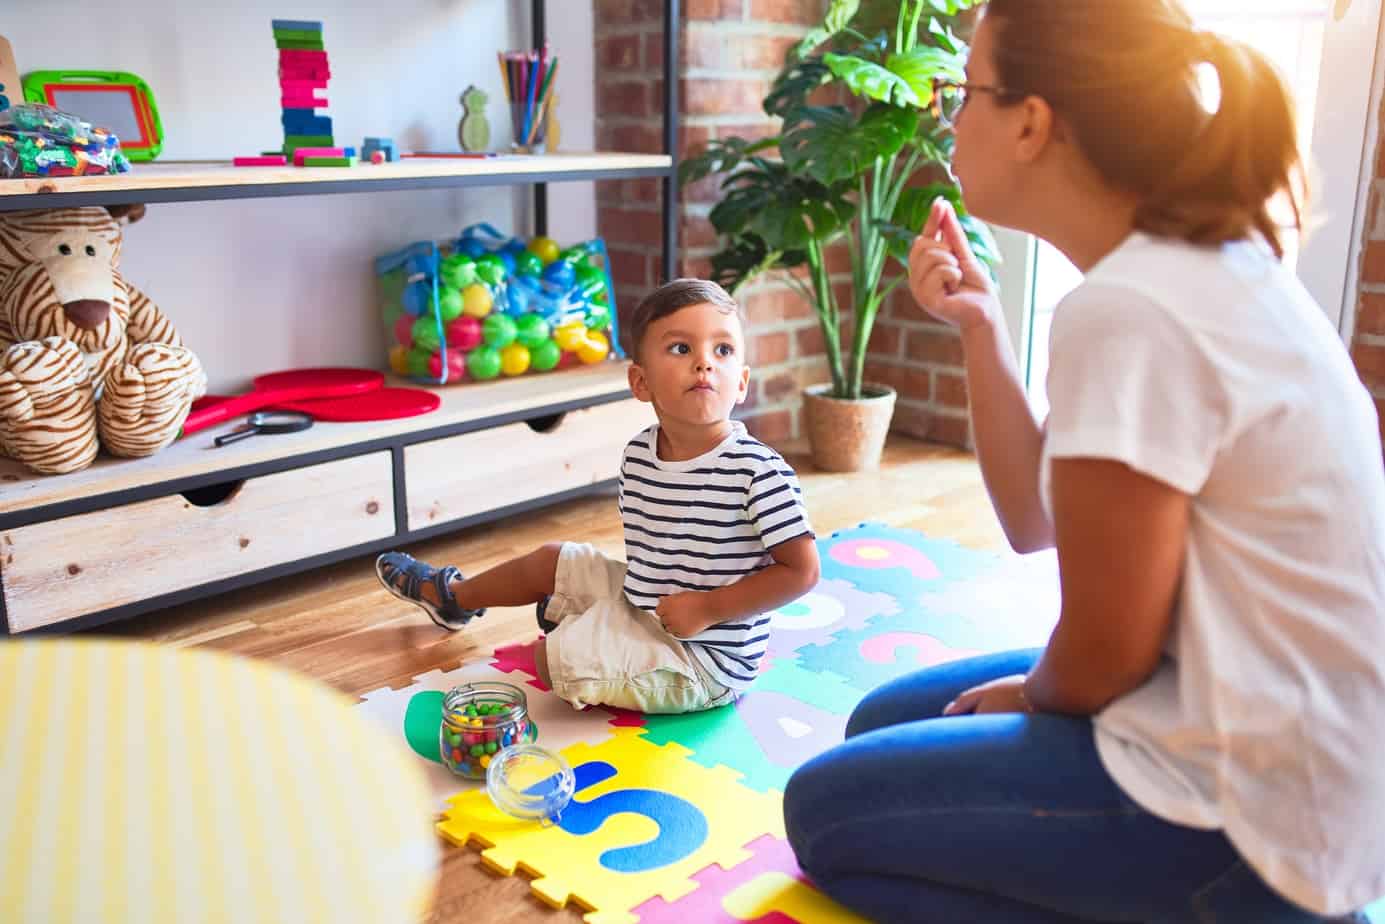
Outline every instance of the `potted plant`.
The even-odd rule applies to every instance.
[[[863,381],[867,349],[879,306],[906,276],[883,279],[888,258],[907,264],[908,249],[938,195],[951,199],[981,261],[992,269],[999,259],[987,227],[967,214],[949,168],[953,143],[934,98],[934,81],[963,81],[966,46],[953,30],[957,16],[982,0],[896,0],[860,10],[860,0],[832,0],[821,24],[793,48],[763,103],[766,114],[782,119],[780,134],[752,142],[735,136],[717,140],[680,166],[682,184],[725,172],[723,195],[709,216],[722,241],[712,260],[714,278],[732,292],[763,274],[779,272],[814,308],[824,337],[831,381],[804,390],[805,410],[815,466],[832,472],[876,468],[894,407],[894,390]],[[825,260],[827,249],[844,240],[851,260],[851,303],[845,311],[836,298]],[[849,92],[847,104],[815,104],[809,98],[835,86]],[[877,31],[869,21],[883,12],[894,20]]]

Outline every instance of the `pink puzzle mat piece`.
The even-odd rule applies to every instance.
[[[633,909],[642,924],[866,924],[863,920],[825,896],[810,884],[804,876],[787,842],[772,835],[765,835],[745,845],[752,857],[727,871],[715,863],[694,875],[700,887],[673,904],[656,897]]]
[[[930,666],[982,654],[979,650],[950,647],[935,637],[924,633],[895,631],[868,638],[860,643],[859,650],[865,660],[879,664],[897,663],[903,660],[900,649],[913,649],[917,666]]]
[[[531,642],[501,647],[495,650],[491,666],[500,671],[507,673],[521,672],[528,675],[530,679],[525,682],[530,686],[546,692],[551,692],[549,687],[538,680],[535,658],[535,650],[539,640]],[[645,725],[644,716],[640,713],[618,708],[601,706],[597,707],[611,713],[613,717],[610,724],[617,727],[641,727]]]

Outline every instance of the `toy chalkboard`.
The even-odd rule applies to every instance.
[[[95,71],[38,71],[26,75],[23,85],[25,99],[32,103],[44,103],[77,116],[97,127],[105,128],[115,133],[126,156],[132,161],[152,161],[161,150],[163,137],[162,127],[151,89],[143,80],[131,73]]]

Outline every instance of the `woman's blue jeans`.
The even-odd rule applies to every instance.
[[[1041,652],[1034,650],[991,655],[942,665],[891,681],[865,697],[849,719],[845,742],[802,766],[789,780],[785,794],[786,832],[802,868],[824,892],[873,921],[918,924],[1053,924],[1077,921],[1284,924],[1325,920],[1281,899],[1245,864],[1222,833],[1181,827],[1161,820],[1133,803],[1106,773],[1097,755],[1091,720],[1053,715],[997,714],[940,718],[943,707],[964,690],[995,678],[1029,672]]]

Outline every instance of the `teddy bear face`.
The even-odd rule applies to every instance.
[[[0,216],[0,325],[8,326],[9,339],[20,342],[54,336],[72,341],[81,351],[91,372],[99,380],[124,353],[129,313],[128,296],[116,270],[120,241],[120,227],[103,208],[82,208]]]

